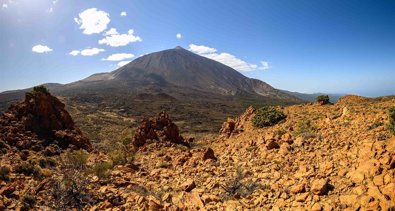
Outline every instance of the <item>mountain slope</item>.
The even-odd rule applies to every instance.
[[[257,106],[272,104],[288,105],[303,102],[298,98],[272,87],[266,83],[256,79],[250,79],[232,68],[210,59],[200,56],[182,48],[176,48],[153,53],[143,56],[112,72],[95,74],[82,80],[70,84],[51,86],[50,89],[53,94],[64,97],[68,105],[76,106],[85,105],[93,105],[92,109],[85,112],[92,112],[98,110],[115,111],[121,115],[139,118],[157,113],[162,110],[169,112],[176,120],[185,121],[185,125],[180,125],[182,129],[188,128],[192,125],[200,124],[202,131],[217,131],[221,121],[228,116],[237,114],[251,104]],[[0,102],[2,110],[11,102],[21,98],[26,90],[0,94]]]

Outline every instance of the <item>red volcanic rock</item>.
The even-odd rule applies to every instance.
[[[46,139],[46,145],[54,143],[65,149],[70,145],[87,150],[91,150],[92,146],[90,142],[75,125],[70,115],[65,109],[65,105],[58,99],[47,92],[34,91],[32,92],[26,93],[25,100],[22,102],[12,105],[7,112],[0,117],[0,139],[5,140],[8,144],[16,146],[21,149],[28,149],[32,148],[39,150],[44,148],[44,141],[40,141],[40,139]]]
[[[255,112],[256,109],[251,106],[248,108],[247,108],[245,112],[240,116],[234,119],[228,118],[229,119],[225,122],[224,122],[220,131],[221,136],[223,136],[229,138],[232,134],[236,134],[243,131],[250,122],[251,118],[254,116]]]
[[[179,134],[179,130],[177,126],[172,122],[167,113],[162,112],[158,114],[158,116],[143,120],[141,124],[138,128],[136,133],[133,139],[132,144],[136,147],[143,146],[146,142],[148,140],[167,141],[188,146],[190,146],[185,142],[183,137]]]

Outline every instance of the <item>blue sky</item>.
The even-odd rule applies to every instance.
[[[147,53],[180,46],[233,67],[248,77],[258,78],[277,88],[303,92],[352,93],[371,96],[395,94],[395,1],[375,1],[371,0],[331,1],[314,0],[304,1],[264,0],[249,1],[201,0],[197,1],[177,0],[88,0],[84,1],[70,0],[0,0],[0,91],[23,88],[47,82],[67,83],[81,79],[95,73],[115,70],[118,66]]]

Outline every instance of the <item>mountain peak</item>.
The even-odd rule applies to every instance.
[[[187,50],[185,49],[184,48],[180,46],[176,46],[174,49],[183,50]]]

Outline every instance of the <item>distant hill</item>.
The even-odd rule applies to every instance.
[[[314,102],[316,101],[316,97],[322,95],[328,95],[330,99],[330,102],[335,103],[343,96],[345,96],[345,94],[332,94],[318,93],[308,94],[304,93],[294,92],[283,90],[282,91],[284,92],[294,96],[302,100],[309,102]]]
[[[169,112],[177,120],[187,121],[186,125],[197,124],[202,125],[203,131],[210,130],[215,132],[226,117],[238,114],[250,105],[260,106],[265,105],[289,105],[304,102],[297,97],[286,92],[274,88],[260,80],[248,78],[232,68],[216,61],[200,56],[180,47],[153,53],[140,57],[126,65],[112,72],[95,74],[82,80],[65,85],[55,84],[48,85],[52,94],[63,97],[73,104],[89,104],[100,110],[120,110],[125,115],[137,117],[151,116],[162,110]],[[23,93],[28,90],[19,90],[17,91],[5,92],[0,94],[0,107],[3,111],[10,103],[23,97]],[[218,124],[214,129],[211,124]]]

